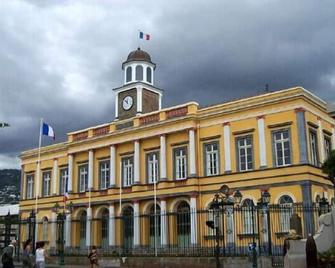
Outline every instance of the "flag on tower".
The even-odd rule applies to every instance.
[[[150,34],[146,34],[141,31],[139,33],[139,38],[142,39],[146,40],[150,40]]]
[[[55,134],[52,127],[47,124],[43,122],[42,129],[42,135],[45,135],[53,138],[54,140],[55,138]]]

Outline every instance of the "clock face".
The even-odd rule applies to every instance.
[[[132,107],[133,103],[133,98],[131,96],[127,96],[123,99],[122,106],[124,110],[128,110]]]

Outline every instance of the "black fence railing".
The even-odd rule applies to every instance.
[[[20,220],[7,218],[0,219],[0,241],[9,241],[13,238],[18,239],[20,246],[26,238],[42,240],[46,241],[51,253],[58,254],[60,247],[65,247],[65,255],[86,255],[88,251],[87,235],[91,236],[91,245],[97,246],[101,255],[116,256],[215,256],[215,246],[218,241],[220,250],[220,256],[247,256],[251,254],[250,249],[252,245],[256,246],[257,255],[272,256],[275,264],[281,266],[284,240],[289,233],[290,229],[295,229],[298,235],[305,237],[310,233],[314,234],[318,228],[318,219],[320,215],[331,211],[331,206],[327,205],[320,207],[317,203],[307,207],[302,204],[285,204],[287,205],[251,206],[242,207],[226,206],[219,211],[207,210],[192,211],[186,206],[181,211],[161,213],[158,208],[156,213],[135,215],[131,209],[123,216],[111,217],[105,212],[100,218],[87,219],[87,214],[67,222],[52,221],[45,218],[41,221],[36,222],[31,219]],[[70,243],[66,237],[69,228],[72,232]],[[215,228],[211,229],[205,224],[209,221],[213,222]],[[38,232],[36,237],[32,237],[35,233],[36,223]],[[60,241],[58,237],[64,237],[65,241]],[[91,225],[91,231],[86,230]]]

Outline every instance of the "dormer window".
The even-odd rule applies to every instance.
[[[150,67],[147,67],[146,73],[147,72],[146,74],[147,78],[147,82],[151,83],[152,81],[152,72]]]
[[[130,82],[132,79],[132,68],[130,65],[128,68],[127,66],[126,73],[126,82]]]
[[[142,81],[143,79],[143,67],[141,65],[137,65],[136,68],[136,80],[138,81]]]

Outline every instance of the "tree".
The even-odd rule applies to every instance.
[[[334,195],[335,193],[335,150],[332,150],[329,155],[327,159],[325,161],[322,166],[322,171],[327,174],[328,174],[328,178],[332,183],[334,187]]]

